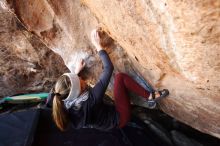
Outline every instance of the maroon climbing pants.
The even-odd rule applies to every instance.
[[[123,73],[119,73],[115,75],[114,92],[114,98],[116,109],[119,113],[120,114],[119,125],[120,128],[126,125],[126,123],[130,120],[131,112],[130,97],[129,99],[128,92],[130,92],[130,91],[136,94],[145,98],[148,98],[150,94],[148,91],[147,91],[128,75]]]

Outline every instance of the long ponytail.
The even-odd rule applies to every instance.
[[[64,108],[63,104],[59,97],[56,95],[55,94],[53,101],[53,113],[52,111],[53,118],[58,128],[62,131],[63,131],[67,128],[69,121],[68,117],[67,112]]]
[[[61,76],[57,81],[55,85],[54,91],[55,89],[55,95],[53,101],[52,111],[52,115],[56,125],[61,131],[65,131],[69,124],[69,118],[68,113],[64,106],[64,104],[62,100],[66,98],[68,96],[70,89],[70,82],[68,78],[64,76]]]

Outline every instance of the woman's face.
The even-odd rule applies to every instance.
[[[87,84],[84,80],[80,79],[81,92],[81,93],[87,88]]]

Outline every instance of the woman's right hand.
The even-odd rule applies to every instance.
[[[103,50],[103,48],[102,48],[100,43],[100,39],[97,29],[93,29],[95,30],[92,30],[91,34],[91,38],[92,44],[96,47],[97,51]]]

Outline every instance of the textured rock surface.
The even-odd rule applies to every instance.
[[[29,31],[35,34],[51,49],[62,57],[66,65],[71,69],[71,65],[80,57],[85,58],[87,62],[87,67],[91,82],[94,82],[101,70],[98,58],[91,46],[89,38],[91,29],[99,25],[120,45],[116,45],[107,39],[108,52],[114,63],[116,70],[129,72],[132,65],[141,73],[145,79],[149,79],[156,88],[168,88],[171,93],[169,97],[161,102],[160,106],[163,111],[183,122],[201,131],[215,136],[220,138],[220,100],[219,96],[220,92],[220,61],[219,57],[220,53],[220,0],[198,0],[194,1],[186,0],[179,1],[167,0],[162,1],[156,0],[133,0],[128,1],[118,0],[83,0],[82,2],[66,0],[62,1],[56,0],[29,1],[23,0],[8,0],[9,6],[14,9],[16,14]],[[126,55],[123,50],[127,53]]]
[[[204,132],[220,137],[220,107],[220,101],[219,97],[220,89],[220,61],[219,57],[220,53],[220,1],[200,0],[193,1],[187,0],[179,1],[167,0],[162,2],[158,0],[127,1],[89,0],[84,0],[85,3],[103,24],[110,34],[126,51],[131,58],[133,58],[133,62],[144,77],[150,79],[153,83],[159,87],[164,87],[170,89],[171,93],[170,97],[165,100],[161,103],[161,107],[165,112],[186,123]]]
[[[38,38],[27,31],[23,27],[13,14],[5,10],[0,7],[0,67],[1,65],[0,74],[0,97],[8,96],[19,93],[23,93],[48,91],[51,87],[53,82],[64,72],[68,70],[63,61],[61,57],[56,54],[44,45]]]

